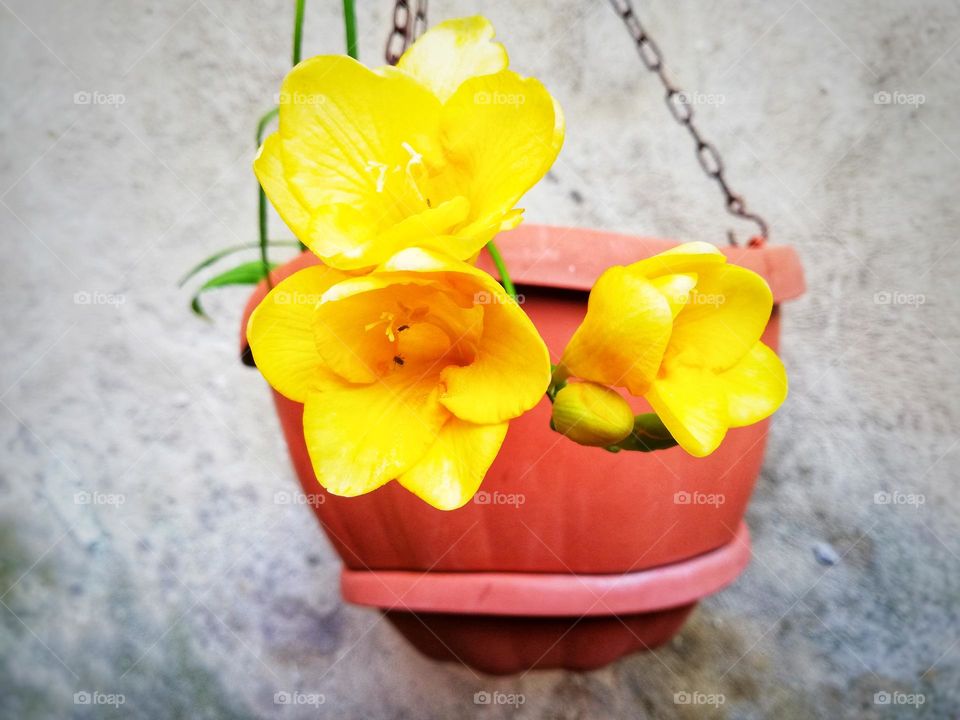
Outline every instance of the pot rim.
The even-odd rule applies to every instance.
[[[626,265],[670,249],[686,241],[645,237],[594,229],[531,224],[524,224],[497,236],[496,241],[515,284],[568,290],[589,291],[599,276],[612,265]],[[805,285],[801,262],[792,246],[763,244],[759,246],[730,246],[718,248],[730,262],[761,274],[770,286],[776,304],[804,294]],[[478,266],[498,278],[497,272],[488,254],[483,251],[478,260]]]
[[[742,520],[732,541],[719,548],[684,561],[631,573],[590,575],[569,573],[460,572],[354,570],[344,567],[341,573],[341,591],[345,601],[391,611],[504,616],[559,617],[610,616],[661,611],[694,603],[732,583],[748,565],[751,554],[750,534]]]
[[[586,228],[528,224],[523,224],[516,228],[498,235],[495,241],[517,285],[588,292],[602,272],[611,266],[628,264],[674,247],[682,241],[643,237]],[[799,257],[790,245],[765,245],[758,247],[742,246],[719,248],[732,263],[754,271],[762,276],[770,286],[775,304],[796,298],[805,293],[805,280]],[[253,364],[246,338],[246,330],[250,315],[269,291],[264,280],[254,289],[243,312],[240,333],[240,354],[245,363]],[[271,272],[274,285],[300,269],[320,263],[319,259],[307,250]],[[478,266],[494,276],[500,277],[485,249],[478,258]]]

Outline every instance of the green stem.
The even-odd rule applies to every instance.
[[[262,144],[265,131],[268,124],[278,115],[279,107],[275,107],[263,115],[262,115],[257,124],[256,137],[256,144],[258,149]]]
[[[269,271],[268,244],[267,199],[263,189],[258,182],[258,224],[260,255],[264,268],[264,273],[267,280],[267,285],[272,288],[272,283]],[[278,114],[280,108],[276,107],[262,115],[258,122],[256,134],[256,144],[258,151],[262,144],[265,131],[267,126]]]
[[[301,55],[303,28],[304,13],[305,7],[305,0],[296,0],[295,19],[293,41],[292,63],[295,67],[301,61]]]
[[[267,224],[267,199],[262,187],[260,187],[258,201],[258,218],[260,255],[261,261],[264,267],[264,272],[268,288],[273,288],[272,281],[270,274],[270,264],[268,256]]]
[[[346,36],[347,54],[354,59],[358,59],[357,36],[357,28],[355,6],[354,0],[343,0],[343,10]]]
[[[517,300],[517,293],[503,258],[493,240],[487,243],[486,247],[492,259],[500,277],[501,284],[506,292],[515,300]]]
[[[270,266],[268,255],[268,214],[267,199],[262,186],[258,186],[258,224],[260,256],[263,265],[268,287],[273,287],[269,272]],[[295,16],[292,47],[292,63],[295,67],[300,61],[302,52],[302,42],[305,6],[306,0],[295,0]],[[274,107],[259,118],[256,133],[256,145],[258,149],[262,146],[264,134],[268,125],[279,113],[279,107]],[[301,250],[306,248],[300,242]]]

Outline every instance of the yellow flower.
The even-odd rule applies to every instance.
[[[787,396],[787,378],[783,365],[774,352],[760,341],[772,309],[772,294],[766,282],[754,272],[726,263],[725,256],[708,243],[689,243],[628,266],[614,266],[603,273],[590,293],[587,315],[563,353],[560,372],[605,385],[625,387],[632,395],[645,397],[671,434],[688,453],[702,458],[717,449],[729,428],[750,425],[770,416]]]
[[[352,277],[321,265],[301,270],[277,285],[254,311],[246,332],[256,363],[272,387],[290,399],[304,404],[304,436],[318,480],[331,493],[350,497],[367,493],[394,479],[432,505],[445,510],[460,507],[473,496],[502,444],[509,420],[532,408],[545,392],[550,378],[549,353],[529,318],[490,276],[470,265],[427,250],[412,248],[402,251],[367,275]]]
[[[559,107],[539,81],[508,71],[505,48],[491,40],[495,31],[485,18],[473,17],[444,22],[425,33],[402,57],[397,68],[369,69],[346,56],[317,56],[298,64],[282,83],[278,130],[266,139],[253,166],[270,201],[297,237],[330,266],[341,269],[367,269],[380,264],[403,248],[417,246],[440,250],[462,261],[472,258],[497,232],[517,226],[523,211],[513,208],[522,195],[544,175],[553,162],[563,141],[563,118]]]

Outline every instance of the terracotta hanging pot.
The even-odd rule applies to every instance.
[[[609,452],[572,443],[550,429],[550,404],[545,398],[534,410],[511,422],[504,444],[474,500],[452,513],[436,510],[393,482],[361,497],[344,498],[326,494],[314,476],[302,433],[302,406],[274,393],[278,414],[298,477],[329,539],[343,561],[342,590],[346,601],[378,608],[419,650],[434,658],[459,661],[490,673],[512,673],[535,667],[585,669],[599,667],[635,650],[654,648],[675,634],[698,600],[732,582],[749,562],[749,537],[742,518],[761,467],[769,421],[730,431],[718,450],[704,459],[693,458],[677,447],[652,453]],[[627,264],[670,248],[679,243],[576,228],[525,225],[498,237],[498,244],[523,297],[523,305],[556,359],[585,315],[587,294],[597,277],[610,265]],[[779,342],[780,303],[803,294],[804,280],[798,257],[789,246],[725,247],[729,261],[760,273],[772,288],[775,306],[762,340],[776,350]],[[318,261],[306,252],[275,271],[274,282]],[[242,327],[267,291],[261,284],[248,302]],[[479,265],[495,273],[485,255]],[[634,410],[650,411],[641,399]]]

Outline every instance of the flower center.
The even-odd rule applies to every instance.
[[[430,199],[424,192],[420,184],[427,172],[422,153],[418,152],[409,142],[403,141],[400,146],[409,156],[405,163],[388,164],[374,159],[367,160],[366,166],[368,171],[376,174],[376,180],[375,187],[378,194],[388,193],[401,205],[408,205],[403,201],[405,196],[412,195],[416,202],[429,208],[433,206]],[[399,183],[390,183],[392,177],[398,178]]]

